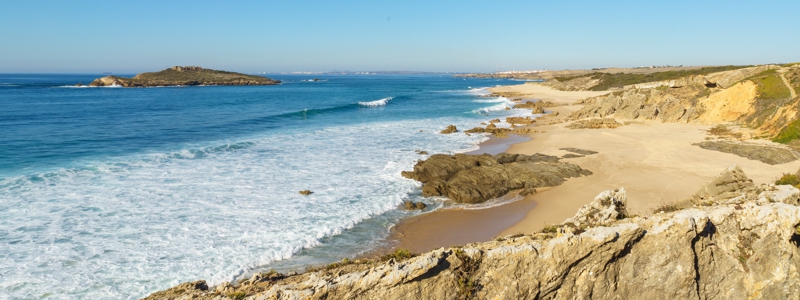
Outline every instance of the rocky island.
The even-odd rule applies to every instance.
[[[150,72],[138,74],[132,78],[125,78],[111,75],[97,79],[90,83],[89,86],[111,86],[134,87],[175,86],[221,85],[234,85],[238,86],[247,85],[275,85],[280,83],[280,81],[260,76],[243,74],[234,72],[207,69],[197,66],[176,66],[157,72]]]

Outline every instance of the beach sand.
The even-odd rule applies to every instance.
[[[497,236],[539,231],[546,225],[559,223],[574,215],[581,206],[591,202],[601,191],[623,187],[628,191],[628,210],[635,214],[648,214],[659,205],[688,198],[704,184],[733,164],[739,165],[756,184],[772,182],[784,173],[792,173],[800,169],[800,161],[777,165],[771,165],[730,154],[707,150],[691,144],[705,140],[712,125],[669,123],[654,121],[639,121],[614,129],[569,129],[565,127],[569,122],[561,122],[569,113],[582,107],[573,103],[580,99],[603,94],[605,92],[559,92],[536,83],[492,88],[491,92],[514,98],[547,100],[563,105],[545,110],[560,112],[558,117],[547,117],[534,123],[539,133],[529,134],[529,140],[511,145],[506,152],[526,154],[539,153],[562,156],[569,152],[559,149],[569,147],[597,151],[597,154],[563,160],[592,171],[593,175],[570,179],[560,186],[539,189],[537,193],[516,202],[479,210],[444,209],[405,220],[394,228],[390,238],[397,241],[398,247],[420,252],[453,245],[490,240]],[[504,143],[489,140],[495,151]]]

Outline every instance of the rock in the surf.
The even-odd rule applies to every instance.
[[[445,128],[445,129],[440,132],[442,134],[449,134],[453,133],[458,132],[458,131],[457,127],[453,125],[450,125]]]

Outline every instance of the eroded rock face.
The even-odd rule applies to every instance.
[[[486,154],[480,155],[457,154],[452,156],[440,154],[433,155],[428,159],[417,163],[413,171],[401,173],[405,177],[423,182],[422,192],[424,196],[445,196],[457,202],[464,203],[478,203],[505,195],[512,190],[522,189],[523,194],[533,193],[535,188],[560,185],[566,178],[590,175],[590,171],[582,169],[576,165],[557,161],[558,157],[540,154],[529,155],[501,153],[495,156]]]

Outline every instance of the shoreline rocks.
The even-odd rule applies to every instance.
[[[437,196],[445,196],[459,203],[479,203],[502,196],[513,190],[521,190],[522,195],[534,193],[536,188],[541,187],[561,185],[567,178],[592,175],[592,173],[573,164],[560,162],[558,157],[540,154],[528,155],[502,153],[494,156],[486,154],[478,155],[457,154],[453,155],[436,154],[423,161],[419,161],[414,167],[413,171],[402,171],[403,176],[423,183],[422,195],[426,197]]]
[[[541,232],[512,235],[487,242],[442,248],[418,255],[399,252],[381,259],[353,262],[348,260],[301,274],[257,276],[264,279],[221,284],[215,289],[209,288],[205,281],[188,282],[157,293],[145,299],[218,299],[235,296],[239,299],[452,299],[458,297],[484,299],[780,299],[796,297],[800,292],[800,208],[795,205],[800,197],[800,190],[791,186],[755,186],[734,184],[709,194],[743,193],[744,196],[715,200],[699,206],[644,216],[630,215],[627,211],[627,195],[624,187],[602,192],[570,218],[559,224],[548,226]],[[734,165],[708,184],[713,185],[734,178],[735,182],[746,183],[749,179]],[[509,156],[502,160],[517,160]]]

